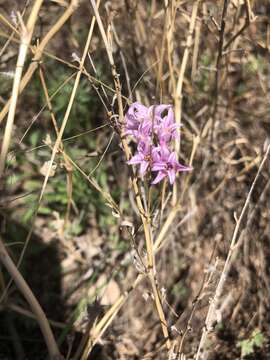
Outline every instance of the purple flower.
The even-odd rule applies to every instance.
[[[177,156],[176,153],[170,150],[170,142],[177,137],[179,127],[175,122],[173,109],[171,105],[162,104],[158,105],[153,105],[148,108],[138,102],[134,102],[129,108],[125,116],[126,123],[125,126],[125,131],[126,135],[132,135],[134,140],[137,144],[137,152],[127,163],[131,165],[140,165],[140,175],[143,177],[147,171],[158,172],[155,178],[152,182],[152,184],[156,184],[166,177],[168,176],[170,184],[174,184],[177,172],[189,171],[193,168],[180,164],[177,160]]]
[[[177,128],[179,128],[179,127],[175,122],[174,118],[174,114],[172,108],[170,107],[168,111],[168,114],[162,119],[161,120],[159,124],[155,126],[155,131],[158,137],[158,138],[160,145],[162,145],[166,144],[171,141],[171,140],[176,138],[177,134]]]
[[[138,130],[134,131],[133,135],[136,139],[139,145],[141,142],[145,143],[150,142],[148,143],[152,143],[152,125],[150,121],[146,120],[143,120],[139,126]]]
[[[130,165],[140,165],[140,174],[143,178],[148,168],[152,166],[153,161],[157,160],[157,153],[158,149],[151,146],[151,144],[147,143],[141,142],[138,147],[138,151],[127,163]]]
[[[127,135],[131,135],[135,136],[138,130],[141,123],[147,118],[148,112],[148,108],[138,102],[134,102],[129,108],[125,116],[126,123],[125,127]]]
[[[152,184],[156,184],[161,181],[167,176],[168,176],[170,184],[172,185],[175,181],[176,176],[177,172],[189,171],[193,169],[189,166],[185,166],[181,164],[177,161],[177,157],[175,152],[170,152],[168,148],[165,146],[160,146],[159,156],[156,156],[155,160],[153,163],[152,167],[152,171],[158,171],[157,177],[153,180]]]
[[[163,116],[165,111],[169,111],[169,109],[172,109],[172,105],[161,104],[159,105],[153,105],[149,107],[148,114],[149,118],[151,119],[156,118],[154,119],[162,120]]]

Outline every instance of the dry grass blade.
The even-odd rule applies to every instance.
[[[72,0],[69,6],[51,29],[49,30],[35,50],[35,54],[33,60],[29,66],[25,74],[21,80],[18,90],[20,94],[25,88],[31,79],[34,73],[38,66],[38,63],[42,57],[45,48],[50,41],[63,26],[66,22],[71,16],[74,12],[78,6],[78,0]],[[1,110],[0,115],[0,124],[1,124],[9,110],[11,104],[12,96],[7,102],[3,109]]]
[[[17,266],[19,267],[21,263],[32,234],[35,221],[38,211],[40,205],[46,188],[56,154],[59,150],[59,146],[62,140],[63,133],[68,120],[69,116],[75,97],[76,93],[79,83],[81,75],[83,71],[83,65],[87,55],[88,50],[92,36],[95,22],[95,18],[93,18],[90,26],[88,35],[83,54],[82,58],[80,62],[80,71],[77,73],[72,91],[70,98],[61,127],[58,134],[56,141],[53,148],[51,158],[46,169],[46,173],[40,193],[38,203],[33,218],[32,224],[27,236],[26,240],[19,259]],[[5,297],[10,286],[12,282],[9,282],[4,291],[0,300],[1,301]]]
[[[110,193],[101,188],[100,186],[94,178],[89,175],[86,174],[80,167],[71,157],[66,154],[65,156],[66,156],[68,160],[74,168],[78,170],[82,175],[91,185],[96,190],[101,194],[108,203],[109,206],[117,213],[121,212],[120,211],[119,208],[113,199]]]
[[[59,150],[59,146],[62,140],[62,137],[73,105],[80,80],[83,71],[85,59],[86,59],[88,51],[92,37],[95,23],[95,19],[93,16],[89,30],[87,40],[84,49],[82,57],[80,61],[80,69],[77,74],[75,80],[70,98],[64,117],[61,126],[60,130],[53,148],[51,158],[48,166],[48,170],[43,183],[39,199],[39,203],[40,203],[44,193],[49,177],[52,167],[56,154]]]
[[[175,92],[174,96],[175,114],[175,120],[177,125],[180,126],[181,122],[182,114],[182,101],[183,95],[182,95],[184,79],[190,53],[190,49],[192,44],[193,35],[196,23],[196,18],[200,3],[200,0],[196,0],[193,5],[192,11],[186,43],[186,45],[183,56],[180,69]],[[178,136],[175,141],[175,150],[179,157],[180,147],[180,137]],[[177,201],[177,187],[175,182],[174,186],[172,203],[175,205]]]
[[[21,30],[21,34],[20,45],[15,72],[13,85],[9,111],[2,145],[1,149],[0,160],[0,180],[2,179],[3,171],[4,173],[5,164],[11,138],[13,125],[14,121],[17,102],[23,69],[27,54],[28,49],[31,41],[33,32],[40,8],[42,6],[43,0],[37,0],[34,4],[26,25],[25,26],[21,17],[19,13],[18,14]]]

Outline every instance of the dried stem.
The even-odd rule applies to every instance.
[[[19,89],[24,65],[26,59],[28,48],[30,44],[35,25],[43,0],[36,0],[34,4],[31,12],[28,19],[26,26],[24,24],[20,14],[18,14],[19,19],[21,28],[21,37],[19,51],[14,78],[9,110],[8,117],[5,129],[3,141],[1,149],[0,160],[0,181],[4,171],[7,153],[9,148],[12,132],[15,115],[16,107],[19,93]]]
[[[180,126],[181,122],[182,114],[182,100],[183,94],[182,96],[184,77],[188,61],[191,47],[192,43],[193,35],[196,22],[197,14],[200,2],[200,0],[196,0],[193,6],[186,43],[186,47],[185,48],[181,65],[177,82],[176,89],[174,96],[175,110],[175,120],[177,125]],[[172,204],[175,205],[177,201],[177,187],[175,182],[173,189],[173,195]],[[175,150],[178,156],[180,151],[180,136],[177,136],[175,143]]]
[[[251,22],[255,20],[254,14],[252,12],[249,0],[244,0],[244,3],[246,14],[245,22],[243,26],[237,32],[237,33],[232,36],[224,46],[223,50],[225,51],[231,44],[233,42],[244,32],[246,28],[248,28]]]
[[[31,237],[36,216],[44,194],[48,181],[51,171],[54,160],[57,153],[60,149],[60,146],[65,128],[70,114],[75,97],[79,83],[81,75],[84,69],[84,61],[85,61],[92,36],[95,22],[95,18],[93,16],[89,30],[88,35],[84,49],[82,58],[80,61],[80,69],[77,74],[75,80],[70,98],[58,135],[55,143],[52,150],[52,154],[48,164],[47,172],[46,173],[40,193],[37,207],[34,214],[32,224],[27,236],[25,243],[18,262],[17,266],[19,267],[24,256],[27,247]],[[6,295],[7,291],[11,284],[11,282],[9,282],[0,300],[1,301]],[[75,2],[73,2],[74,7]]]
[[[19,93],[23,93],[22,92],[29,82],[38,66],[38,63],[42,57],[45,48],[50,41],[55,35],[59,31],[74,12],[78,5],[78,0],[72,0],[69,6],[55,24],[48,32],[40,43],[35,50],[34,57],[19,85]],[[6,102],[6,104],[0,113],[0,125],[8,112],[11,105],[12,97]]]
[[[134,194],[135,192],[137,206],[138,208],[143,226],[146,244],[148,267],[148,277],[150,281],[158,314],[160,319],[163,334],[166,340],[167,348],[170,349],[170,343],[168,330],[159,292],[156,282],[155,275],[155,260],[153,248],[153,244],[150,215],[147,210],[144,209],[143,203],[138,186],[136,177],[133,172],[132,179],[132,183]],[[112,48],[107,37],[104,27],[94,0],[90,0],[99,28],[107,53],[111,69],[115,87],[118,105],[119,117],[119,121],[120,125],[123,124],[124,118],[123,106],[121,92],[121,86],[116,69],[112,52]],[[127,159],[130,159],[131,154],[128,145],[122,132],[122,126],[121,129],[121,138],[124,151]],[[92,347],[88,346],[92,342],[91,335],[84,354],[86,357]]]
[[[223,46],[225,34],[226,18],[227,10],[229,1],[228,0],[224,0],[221,18],[221,23],[219,27],[219,38],[218,49],[218,53],[216,61],[215,75],[214,96],[214,102],[212,114],[212,130],[211,135],[213,138],[213,135],[215,127],[216,118],[218,106],[219,93],[220,85],[219,83],[221,66],[221,62],[223,54]]]
[[[67,183],[67,207],[65,219],[63,226],[64,229],[67,224],[69,219],[70,210],[71,208],[72,196],[73,187],[72,178],[72,171],[73,169],[64,151],[64,146],[62,140],[60,143],[61,152],[63,153],[64,162],[65,164]],[[59,135],[59,131],[56,119],[53,110],[52,104],[49,95],[48,90],[45,79],[43,70],[41,65],[39,69],[39,74],[46,101],[48,109],[49,109],[53,125],[57,136]]]

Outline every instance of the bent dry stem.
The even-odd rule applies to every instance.
[[[48,350],[51,360],[60,359],[61,357],[58,347],[46,316],[37,300],[26,282],[11,259],[7,251],[6,250],[1,238],[0,239],[0,260],[7,270],[13,279],[18,288],[21,292],[25,298],[29,305],[38,322],[45,341],[47,345]]]

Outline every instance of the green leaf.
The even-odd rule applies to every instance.
[[[259,329],[255,329],[252,334],[254,344],[259,348],[260,348],[264,345],[263,344],[265,341],[266,340],[264,336]]]
[[[240,342],[241,350],[241,357],[245,357],[244,356],[252,354],[254,351],[254,347],[253,342],[248,339],[249,340],[244,340]]]
[[[259,329],[255,329],[249,339],[247,339],[240,341],[237,343],[237,347],[240,347],[241,349],[241,358],[242,358],[248,355],[253,354],[255,349],[254,348],[255,346],[259,348],[261,348],[262,347],[264,342],[265,342],[265,338],[264,336]]]
[[[50,208],[46,207],[40,207],[38,211],[40,213],[38,214],[48,215],[52,212]]]
[[[30,138],[30,143],[33,147],[37,146],[40,136],[40,133],[37,131],[35,131],[31,133]]]

